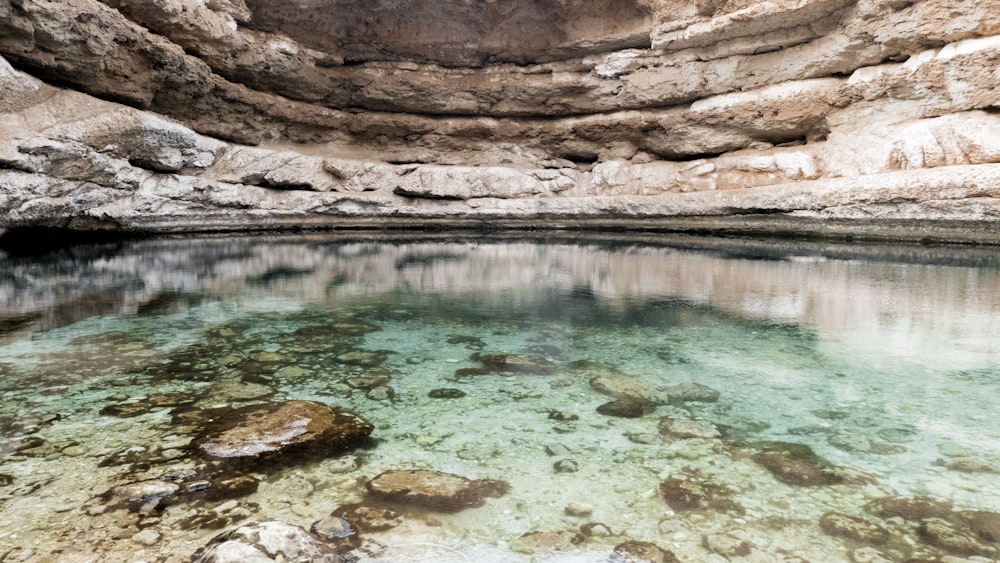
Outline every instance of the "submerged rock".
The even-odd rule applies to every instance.
[[[603,373],[590,379],[589,383],[592,388],[600,393],[619,400],[626,399],[640,401],[654,405],[664,403],[664,395],[652,386],[647,384],[632,376],[615,373]]]
[[[511,544],[511,548],[517,552],[529,554],[537,554],[551,552],[566,552],[576,550],[586,539],[581,533],[565,531],[535,531],[527,533],[516,539]]]
[[[343,559],[330,547],[316,539],[302,528],[277,521],[266,521],[259,523],[245,525],[219,535],[214,538],[204,547],[195,552],[192,557],[193,563],[233,563],[279,561],[290,563],[342,563]]]
[[[834,469],[828,462],[817,455],[807,446],[800,444],[773,442],[759,445],[763,450],[752,455],[751,459],[768,471],[778,480],[788,485],[797,486],[817,486],[839,484],[845,482],[845,477]]]
[[[715,402],[719,400],[720,392],[707,386],[697,383],[683,383],[666,388],[669,404],[681,404],[687,402]]]
[[[866,505],[866,510],[871,513],[882,518],[898,517],[911,522],[917,522],[929,518],[943,518],[952,512],[952,503],[925,497],[885,497],[875,500]]]
[[[953,523],[941,518],[928,518],[923,520],[918,529],[918,533],[923,540],[932,545],[955,555],[968,556],[993,557],[997,554],[997,548],[983,542],[970,530],[963,529]]]
[[[393,509],[360,503],[354,503],[339,506],[331,512],[331,516],[341,518],[349,522],[360,532],[383,531],[393,528],[402,523],[401,515]]]
[[[653,543],[632,540],[622,543],[614,547],[613,551],[609,559],[609,563],[679,563],[679,560],[673,552],[664,549]]]
[[[510,373],[530,375],[550,375],[556,373],[558,366],[543,356],[532,354],[478,354],[473,354],[472,358],[483,365],[482,374],[497,373]],[[467,375],[474,375],[470,371]]]
[[[335,455],[358,445],[367,439],[373,428],[371,424],[355,415],[334,410],[324,404],[308,401],[294,400],[276,404],[256,405],[232,410],[212,421],[209,426],[194,442],[202,453],[213,458],[251,458],[263,455],[294,450],[326,455]]]
[[[468,394],[460,389],[450,388],[437,388],[439,389],[434,389],[428,392],[428,397],[438,399],[455,399],[464,397]]]
[[[685,419],[678,419],[669,417],[665,417],[660,419],[658,426],[660,434],[666,437],[679,439],[694,438],[702,438],[709,439],[722,437],[720,431],[710,422]]]
[[[643,399],[626,397],[605,403],[597,407],[596,411],[600,414],[607,416],[622,418],[638,418],[655,411],[655,404]]]
[[[668,478],[661,482],[659,489],[661,495],[671,509],[677,512],[682,512],[706,510],[713,510],[721,512],[729,511],[742,512],[743,508],[737,503],[731,499],[732,491],[727,487],[698,478],[697,475],[689,475],[687,479],[682,479],[674,477]]]
[[[820,528],[828,535],[836,537],[844,537],[863,544],[880,545],[887,543],[890,538],[889,532],[885,529],[864,519],[836,512],[826,512],[821,517],[819,521]]]
[[[495,480],[474,480],[454,474],[427,470],[390,470],[380,474],[366,483],[366,488],[373,497],[378,500],[421,507],[430,510],[444,512],[455,512],[468,508],[483,506],[486,497],[499,497],[505,495],[511,487],[506,482]]]

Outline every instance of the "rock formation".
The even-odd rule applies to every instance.
[[[371,226],[589,226],[750,232],[764,230],[918,239],[997,241],[1000,204],[1000,92],[996,70],[1000,56],[1000,0],[695,0],[631,0],[399,1],[370,3],[318,0],[276,3],[259,0],[0,0],[0,228],[55,227],[85,230],[172,231]]]

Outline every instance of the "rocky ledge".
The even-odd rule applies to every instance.
[[[515,2],[410,0],[372,5],[333,0],[306,0],[289,5],[252,0],[65,0],[0,0],[0,229],[38,227],[145,232],[354,227],[617,227],[680,230],[805,233],[883,238],[1000,242],[1000,96],[995,73],[1000,57],[1000,0],[773,0],[765,2],[660,0]]]

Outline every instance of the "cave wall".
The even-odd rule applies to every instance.
[[[892,238],[997,242],[1000,186],[1000,0],[797,0],[749,1],[602,0],[430,1],[256,0],[0,0],[0,228],[41,226],[132,231],[180,231],[285,228],[469,226],[645,228],[675,230],[811,233]]]

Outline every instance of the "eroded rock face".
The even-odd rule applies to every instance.
[[[288,4],[252,0],[0,1],[0,229],[31,226],[147,231],[257,229],[338,225],[385,226],[429,225],[594,226],[753,231],[770,229],[920,239],[929,220],[947,240],[998,240],[990,224],[1000,217],[1000,122],[994,72],[1000,57],[1000,0],[926,0],[916,3],[842,0],[782,0],[764,3],[660,0],[540,0],[353,3],[340,0],[310,0]]]

